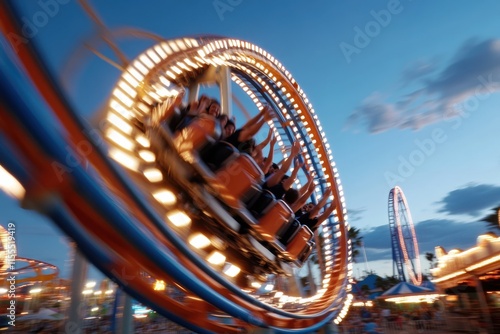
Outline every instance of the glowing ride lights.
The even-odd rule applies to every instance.
[[[440,246],[436,247],[436,255],[438,260],[437,267],[430,269],[433,277],[432,282],[444,288],[455,286],[460,281],[471,277],[475,275],[485,274],[500,267],[500,237],[490,233],[477,236],[477,245],[464,251],[455,249],[451,250],[447,253]]]
[[[403,269],[403,262],[413,284],[418,285],[422,284],[422,277],[420,260],[419,255],[418,243],[408,204],[405,196],[400,187],[395,187],[390,191],[388,204],[389,208],[389,224],[391,236],[393,257],[394,264],[397,268],[400,280],[405,281],[405,273]]]
[[[346,233],[348,226],[343,191],[331,152],[322,127],[308,99],[287,70],[276,59],[260,48],[250,43],[232,39],[212,40],[206,39],[202,42],[189,38],[163,42],[149,49],[136,59],[123,74],[114,91],[111,99],[108,120],[110,126],[106,134],[111,144],[109,151],[111,157],[133,172],[140,172],[151,185],[153,199],[166,208],[165,221],[178,228],[190,228],[191,220],[187,214],[174,207],[178,200],[171,189],[166,189],[163,184],[164,174],[154,166],[155,154],[149,150],[151,144],[145,135],[130,133],[132,117],[147,117],[152,104],[160,102],[166,97],[174,97],[180,92],[175,82],[187,72],[193,73],[209,66],[227,66],[248,74],[252,80],[261,84],[265,94],[269,95],[280,107],[294,138],[299,139],[306,145],[307,158],[311,166],[310,171],[315,171],[320,178],[330,181],[316,187],[316,196],[321,196],[323,187],[333,187],[334,191],[329,200],[336,201],[337,207],[332,216],[322,224],[321,229],[324,234],[325,242],[319,249],[324,260],[322,287],[315,296],[301,301],[319,300],[324,296],[330,300],[345,299],[344,308],[350,305],[346,296],[327,293],[333,286],[346,284],[352,275],[351,246],[347,241]],[[219,267],[227,276],[232,277],[239,274],[240,268],[226,261],[226,256],[218,251],[212,251],[205,255],[208,262]],[[237,72],[231,72],[231,79],[241,87],[250,97],[258,109],[262,108],[261,96],[253,86],[249,86]],[[210,238],[202,233],[190,231],[187,242],[194,249],[202,249],[211,245]],[[285,139],[279,124],[269,123],[274,131],[280,147],[285,150]],[[234,53],[231,48],[242,48]],[[182,50],[182,59],[176,56]],[[141,86],[141,94],[136,93]],[[311,164],[314,160],[318,165]]]
[[[397,304],[406,303],[424,303],[431,304],[433,303],[440,298],[447,295],[444,294],[432,293],[429,294],[423,295],[421,295],[392,297],[390,298],[386,298],[385,301],[389,302],[393,302]]]
[[[0,165],[0,189],[4,191],[8,195],[14,198],[19,199],[23,199],[25,192],[25,190],[18,180],[14,177],[6,170]]]

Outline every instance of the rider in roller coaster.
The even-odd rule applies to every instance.
[[[335,206],[333,202],[320,213],[331,194],[331,188],[327,190],[319,202],[315,206],[312,202],[306,203],[314,191],[313,175],[307,175],[308,182],[298,191],[292,187],[298,173],[304,165],[298,158],[300,151],[300,145],[297,141],[293,143],[290,155],[279,165],[273,162],[274,147],[276,139],[270,130],[265,140],[257,145],[254,138],[265,122],[270,121],[274,116],[274,110],[267,105],[262,108],[259,113],[235,131],[235,122],[226,115],[221,113],[220,102],[203,94],[199,100],[190,103],[179,110],[182,118],[176,127],[176,132],[186,127],[198,117],[212,117],[217,119],[222,129],[221,135],[218,139],[230,144],[240,152],[248,154],[254,159],[265,175],[265,181],[262,188],[271,192],[276,200],[282,199],[288,204],[295,214],[296,219],[303,225],[308,226],[313,233],[319,226],[333,211]],[[169,108],[177,108],[181,105],[183,93],[172,104]],[[263,157],[262,151],[270,143],[269,153],[267,157]],[[294,168],[290,176],[285,173],[290,169],[293,160]]]

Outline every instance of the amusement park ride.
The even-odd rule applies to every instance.
[[[397,186],[390,190],[388,202],[389,225],[391,238],[394,271],[401,282],[405,282],[409,278],[413,284],[419,286],[422,282],[422,278],[421,265],[419,255],[418,243],[408,203],[404,194],[401,188]]]
[[[159,41],[128,64],[110,94],[108,106],[98,130],[92,128],[75,112],[71,102],[47,68],[34,43],[16,45],[17,52],[7,48],[0,54],[0,165],[18,181],[26,193],[19,199],[23,205],[46,215],[73,240],[86,258],[134,298],[188,329],[203,333],[237,332],[242,328],[268,328],[278,332],[309,333],[331,322],[341,322],[351,303],[350,287],[352,270],[350,241],[347,236],[348,225],[342,187],[326,136],[310,101],[287,69],[269,53],[254,44],[234,38],[203,36]],[[206,162],[220,144],[213,141],[214,123],[209,121],[194,123],[181,132],[172,131],[180,116],[173,103],[182,93],[191,101],[197,100],[201,86],[218,89],[223,113],[232,117],[232,86],[242,88],[258,110],[269,104],[277,116],[267,123],[277,140],[280,157],[285,159],[293,142],[300,142],[304,166],[295,185],[300,187],[308,173],[314,173],[316,186],[311,200],[316,203],[330,188],[335,209],[314,235],[308,228],[296,223],[293,212],[283,201],[267,198],[262,190],[263,173],[248,156],[227,145],[221,145],[226,155],[213,166]],[[296,279],[297,269],[308,265],[312,253],[319,263],[319,284],[310,295],[304,295]],[[4,2],[0,11],[2,45],[9,45],[7,35],[19,32],[19,17],[8,3]],[[408,241],[405,230],[409,225],[399,219],[401,191],[393,194],[395,226],[405,226],[398,240]],[[153,287],[158,280],[184,291],[186,297],[179,300]],[[225,325],[212,316],[218,314],[230,315],[238,326]],[[288,241],[278,238],[285,230],[293,230]],[[60,126],[55,129],[46,115],[54,116]],[[67,156],[76,157],[80,163],[68,165]],[[402,247],[405,264],[409,261],[407,248]],[[265,208],[258,212],[252,209],[257,206]],[[265,285],[274,287],[268,290],[261,289]]]

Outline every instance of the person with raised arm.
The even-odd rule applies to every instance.
[[[299,216],[298,219],[300,223],[307,226],[314,232],[325,219],[328,218],[335,208],[335,203],[333,200],[328,207],[323,210],[323,213],[320,214],[320,210],[326,205],[326,203],[332,192],[331,188],[328,188],[319,202],[315,205],[311,202],[305,205],[302,209],[302,215]]]
[[[274,156],[274,147],[277,141],[273,134],[272,129],[270,129],[267,137],[265,140],[255,147],[255,151],[254,158],[257,163],[265,175],[267,175],[273,163],[272,161]],[[269,143],[270,144],[269,149],[268,156],[264,158],[262,152],[263,148]]]
[[[256,116],[251,119],[244,125],[238,129],[232,134],[224,139],[224,140],[232,145],[237,148],[240,152],[247,153],[252,155],[256,145],[255,144],[254,136],[260,129],[265,122],[271,120],[274,115],[274,111],[270,106],[266,105],[261,110]]]
[[[263,186],[264,189],[267,189],[273,193],[276,199],[281,199],[287,190],[291,187],[298,172],[303,164],[296,161],[296,164],[292,173],[293,178],[285,174],[290,168],[292,161],[295,161],[295,157],[299,154],[300,150],[300,145],[298,142],[294,142],[291,151],[290,156],[285,159],[279,169],[274,172],[267,177],[265,182]]]
[[[205,95],[201,95],[199,99],[191,102],[185,107],[180,110],[180,112],[182,119],[179,123],[175,128],[175,131],[179,131],[183,129],[189,125],[194,119],[202,114],[207,112],[209,106],[212,100]]]
[[[314,178],[312,173],[307,175],[307,181],[304,186],[303,185],[299,191],[293,188],[288,189],[285,194],[283,198],[297,216],[297,212],[301,213],[301,208],[305,205],[312,194],[314,192],[315,186],[313,182]]]

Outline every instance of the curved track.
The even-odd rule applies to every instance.
[[[397,186],[390,190],[388,203],[389,217],[389,222],[391,237],[394,264],[397,268],[399,280],[406,281],[405,267],[408,275],[413,284],[418,285],[422,284],[422,276],[419,255],[418,243],[410,211],[406,198],[401,188]]]
[[[338,321],[345,315],[351,300],[349,294],[351,269],[350,252],[342,190],[325,135],[308,99],[290,74],[276,59],[260,48],[247,42],[226,38],[208,37],[195,39],[187,38],[163,42],[148,50],[131,64],[115,87],[110,102],[106,130],[113,129],[122,132],[130,126],[129,140],[133,146],[126,149],[106,142],[73,112],[72,106],[46,69],[33,44],[17,46],[17,58],[10,49],[1,55],[0,78],[0,145],[0,164],[20,182],[26,190],[25,203],[49,216],[61,229],[73,239],[89,260],[135,298],[182,325],[198,332],[237,332],[239,327],[254,326],[272,328],[278,332],[308,333],[333,320]],[[280,289],[273,289],[273,299],[246,288],[241,281],[229,278],[205,260],[205,255],[189,247],[187,233],[174,224],[173,213],[179,213],[179,207],[173,208],[172,202],[197,211],[199,220],[223,224],[230,219],[223,205],[181,172],[186,160],[172,154],[164,163],[155,148],[156,136],[139,134],[134,128],[137,121],[146,125],[155,104],[168,102],[177,91],[219,69],[227,69],[231,79],[246,91],[258,108],[264,103],[272,104],[280,119],[270,124],[283,147],[295,140],[300,140],[306,152],[305,158],[318,177],[317,197],[331,186],[336,207],[334,214],[322,226],[315,245],[320,267],[317,294],[303,298],[283,284],[291,274],[281,266],[266,265],[263,273],[250,272],[246,264],[241,265],[249,280],[260,276],[281,284]],[[145,163],[161,171],[162,178],[153,182],[144,175],[144,162],[138,161],[139,151],[148,151],[159,158]],[[4,4],[0,14],[4,36],[19,31],[12,9]],[[176,298],[153,289],[155,281],[163,281],[176,287],[182,294]],[[235,326],[223,325],[211,315],[223,313],[236,318]],[[167,190],[178,195],[169,203],[154,195]],[[128,168],[124,171],[109,160],[108,155],[115,156]],[[47,119],[46,115],[55,116],[63,129],[56,128]],[[252,256],[244,260],[252,265],[256,257]],[[128,156],[130,163],[123,163],[123,156]],[[232,262],[243,259],[234,254]],[[234,233],[228,237],[241,239]]]

